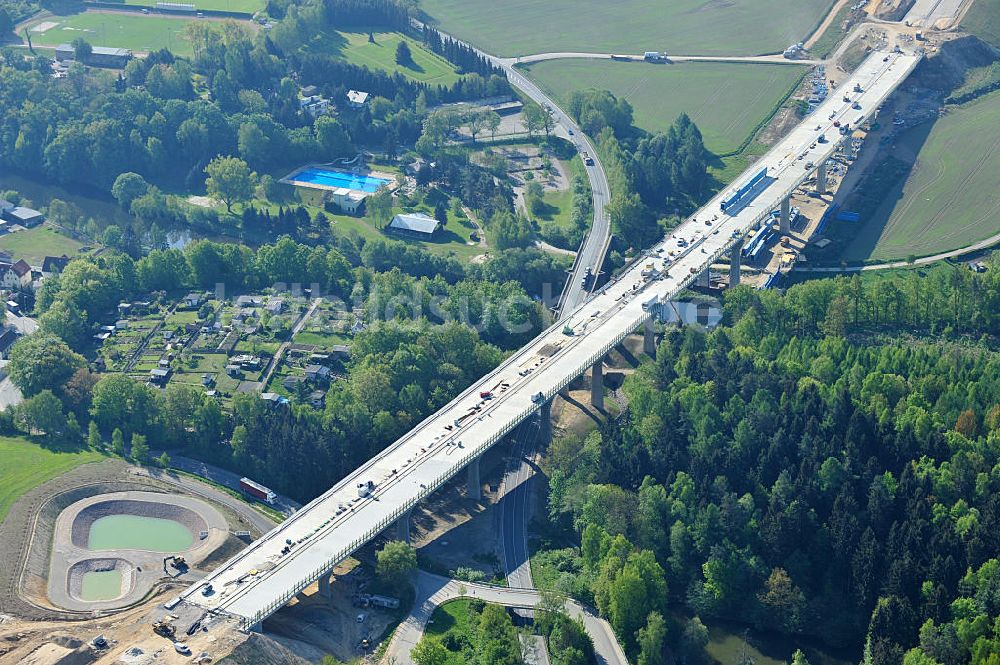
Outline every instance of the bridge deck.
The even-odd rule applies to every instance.
[[[731,216],[720,213],[719,203],[732,189],[723,191],[598,294],[543,333],[489,374],[382,452],[210,575],[185,591],[182,597],[188,603],[242,617],[247,628],[270,615],[316,579],[380,532],[540,407],[531,397],[540,393],[548,400],[649,318],[642,303],[673,297],[742,236],[752,229],[833,153],[841,137],[833,122],[849,122],[853,128],[878,108],[920,60],[918,55],[876,52],[814,112],[751,168],[768,167],[769,184],[757,197]],[[651,280],[640,273],[650,264],[667,273]],[[370,498],[359,498],[358,483],[375,483]],[[493,389],[494,399],[480,400],[480,392]],[[574,335],[563,334],[564,324],[573,327]],[[202,594],[206,584],[214,586],[211,595]],[[288,554],[281,553],[290,541],[292,545]],[[851,92],[858,83],[864,92]],[[824,133],[829,142],[816,142]],[[856,100],[862,109],[850,108]]]

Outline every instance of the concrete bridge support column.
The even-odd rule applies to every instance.
[[[328,599],[332,597],[332,591],[331,587],[332,575],[331,573],[325,573],[319,577],[318,584],[319,594],[322,598],[326,598]]]
[[[539,433],[539,445],[543,446],[551,440],[552,434],[552,400],[543,403],[538,414],[540,426]]]
[[[652,317],[647,319],[644,325],[643,352],[648,356],[655,359],[656,352],[655,333],[654,321]]]
[[[480,463],[481,455],[472,460],[467,466],[467,497],[479,502],[482,498],[482,489],[480,473]]]
[[[782,200],[780,208],[780,224],[779,229],[781,234],[786,235],[790,233],[790,197]]]
[[[729,286],[731,288],[740,284],[741,276],[741,252],[745,241],[741,237],[732,248],[730,252],[730,267]]]
[[[593,407],[598,410],[604,411],[604,391],[603,368],[603,357],[595,362],[592,367],[591,394],[591,402]]]
[[[816,192],[820,194],[827,194],[827,161],[822,161],[817,168],[816,183]]]
[[[710,267],[706,267],[698,276],[696,279],[696,286],[708,288],[711,284],[710,280],[711,276],[711,271]]]
[[[411,525],[411,518],[413,509],[411,508],[398,518],[396,522],[397,539],[406,543],[411,543],[411,535],[410,531]]]

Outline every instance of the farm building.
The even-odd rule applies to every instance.
[[[41,212],[21,206],[17,206],[12,209],[4,213],[4,218],[11,223],[20,225],[29,228],[40,225],[44,220],[44,216]]]
[[[388,226],[389,230],[400,235],[420,239],[428,239],[434,236],[440,228],[440,222],[433,218],[421,213],[413,213],[411,214],[397,214],[393,219]]]
[[[124,68],[133,55],[129,49],[97,46],[93,46],[92,51],[85,64],[98,67],[119,68]],[[70,44],[62,44],[56,47],[55,55],[57,61],[75,60],[75,48]]]

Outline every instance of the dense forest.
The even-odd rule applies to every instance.
[[[665,231],[677,225],[683,216],[692,212],[710,190],[712,183],[707,170],[710,154],[705,148],[700,131],[686,114],[679,116],[665,132],[650,135],[633,126],[633,109],[627,100],[618,98],[609,91],[593,89],[573,92],[567,109],[583,130],[597,139],[612,190],[612,199],[607,209],[615,234],[615,247],[620,251],[647,246],[661,237]]]
[[[588,437],[558,439],[548,452],[550,518],[555,526],[579,535],[581,547],[542,552],[535,561],[541,580],[566,592],[594,600],[633,654],[662,658],[665,652],[696,661],[705,635],[699,616],[737,620],[757,629],[813,638],[835,647],[853,646],[866,665],[1000,663],[1000,448],[1000,260],[983,276],[958,268],[924,277],[820,280],[792,287],[784,295],[738,287],[725,295],[725,325],[707,334],[690,329],[668,330],[654,361],[626,379],[627,415]],[[666,616],[673,624],[657,642],[642,638]],[[667,611],[682,606],[695,618],[684,621]]]

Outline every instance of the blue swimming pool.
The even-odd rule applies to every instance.
[[[309,167],[297,173],[292,179],[295,181],[331,187],[352,189],[369,193],[375,192],[381,185],[389,184],[388,180],[368,175],[357,174],[320,167]]]

